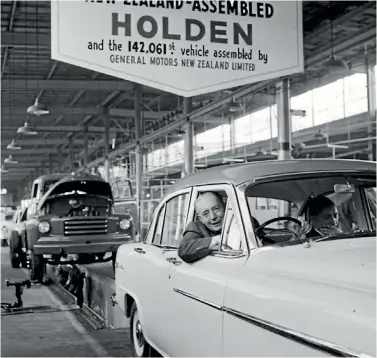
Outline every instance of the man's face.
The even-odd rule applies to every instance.
[[[217,232],[221,231],[224,215],[224,204],[216,196],[211,193],[206,193],[201,196],[196,204],[196,209],[198,216],[201,221],[206,227],[212,231]]]
[[[336,206],[331,206],[333,207],[329,207],[325,208],[318,214],[314,217],[312,219],[313,226],[318,230],[325,227],[326,228],[333,228],[338,226],[339,222],[338,210],[337,210]]]

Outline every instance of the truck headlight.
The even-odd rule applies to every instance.
[[[119,224],[121,229],[126,230],[130,227],[131,224],[129,220],[127,219],[122,219]]]
[[[39,223],[38,228],[39,232],[42,233],[46,233],[50,231],[50,227],[51,227],[49,222],[45,221],[43,221]]]

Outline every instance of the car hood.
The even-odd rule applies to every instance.
[[[106,197],[113,201],[112,191],[110,185],[101,178],[96,176],[90,175],[70,175],[65,177],[59,181],[53,186],[43,195],[38,204],[38,210],[42,208],[49,199],[54,196],[75,191],[79,191],[93,195],[98,195]]]
[[[315,282],[325,285],[334,285],[349,290],[355,290],[367,292],[376,295],[376,237],[362,237],[356,238],[317,242],[313,242],[310,246],[307,244],[302,244],[294,246],[273,248],[268,252],[268,262],[264,268],[266,273],[281,276],[289,277],[293,279]]]

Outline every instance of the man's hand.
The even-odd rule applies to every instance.
[[[334,235],[342,233],[342,231],[336,227],[334,226],[325,226],[321,228],[320,231],[324,236]]]
[[[220,246],[221,239],[221,235],[217,235],[217,236],[212,237],[211,242],[209,246],[209,250],[210,249],[214,251],[218,250]]]

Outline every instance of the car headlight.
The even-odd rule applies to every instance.
[[[39,222],[38,229],[40,233],[46,233],[50,231],[50,223],[45,221],[44,221],[40,223]]]
[[[130,220],[126,219],[122,219],[119,224],[120,224],[120,228],[124,230],[128,229],[130,226],[131,225]]]

